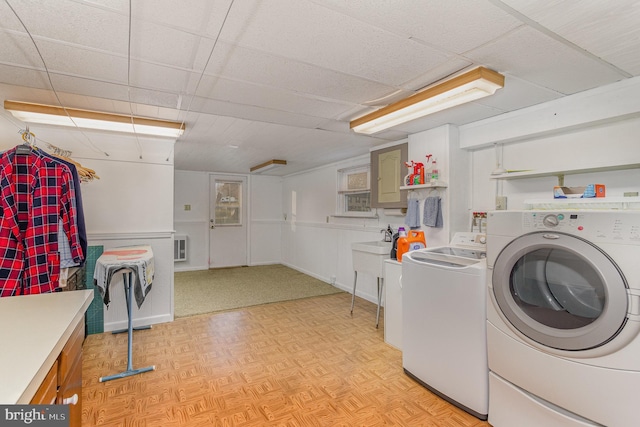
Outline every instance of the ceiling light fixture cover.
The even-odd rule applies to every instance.
[[[10,111],[12,115],[23,122],[75,127],[111,131],[123,132],[166,137],[177,138],[183,134],[185,127],[183,123],[128,115],[108,113],[79,109],[58,107],[46,105],[5,100],[4,105],[5,110]]]
[[[479,67],[428,88],[416,94],[382,108],[350,122],[350,126],[356,133],[372,134],[389,128],[436,112],[491,95],[504,86],[504,76],[496,72],[483,67]]]
[[[274,168],[282,166],[287,164],[287,160],[283,160],[273,159],[250,168],[250,172],[255,173],[261,173]]]

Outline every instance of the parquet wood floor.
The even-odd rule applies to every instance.
[[[183,318],[145,330],[135,331],[133,341],[133,368],[156,365],[155,371],[101,383],[99,377],[124,371],[127,365],[127,335],[107,333],[87,336],[83,349],[83,426],[171,427],[194,426],[280,426],[287,427],[310,426],[402,426],[473,427],[490,426],[439,398],[406,376],[403,371],[401,352],[384,343],[382,315],[379,329],[375,328],[375,305],[359,298],[352,317],[349,313],[350,293],[331,295],[252,307],[238,310]]]

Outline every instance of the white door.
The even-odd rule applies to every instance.
[[[216,268],[248,265],[247,251],[247,241],[248,237],[247,228],[247,177],[240,176],[211,174],[210,179],[210,211],[209,234],[209,268]]]

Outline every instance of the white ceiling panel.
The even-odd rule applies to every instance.
[[[575,93],[614,82],[624,77],[610,68],[572,48],[529,27],[523,27],[494,42],[467,53],[466,56],[481,64],[492,64],[492,68],[499,72],[515,75],[542,87],[555,90],[565,95]]]
[[[636,0],[618,0],[614,2],[596,1],[587,2],[578,0],[564,1],[542,1],[534,2],[522,0],[506,0],[505,3],[528,16],[553,32],[621,69],[635,75],[640,71],[640,55],[637,49],[637,42],[640,38],[640,3]]]
[[[132,87],[154,90],[159,90],[178,94],[183,93],[193,93],[199,73],[183,69],[158,64],[135,60],[131,60],[130,69],[130,83]]]
[[[640,2],[628,0],[608,1],[556,0],[271,0],[9,0],[0,2],[0,94],[3,98],[51,104],[58,103],[48,78],[64,106],[185,121],[187,131],[175,144],[175,156],[165,148],[166,141],[157,144],[161,153],[141,153],[154,147],[146,138],[120,137],[116,145],[112,134],[82,134],[72,129],[38,128],[39,137],[60,147],[80,145],[80,153],[111,149],[124,158],[127,147],[131,147],[131,161],[142,155],[164,162],[174,160],[177,169],[246,173],[251,166],[274,157],[285,157],[289,164],[277,172],[280,176],[366,153],[372,147],[405,138],[409,134],[447,123],[461,125],[640,75]],[[401,99],[449,76],[481,65],[505,74],[505,87],[490,97],[369,136],[355,134],[349,127],[350,120]],[[4,111],[0,116],[0,150],[14,143],[20,123]],[[38,44],[50,73],[48,77],[35,48],[8,4],[12,4]],[[131,18],[131,61],[128,56]]]
[[[485,1],[453,1],[431,0],[416,1],[396,0],[381,1],[359,0],[344,1],[340,0],[312,0],[316,3],[330,7],[354,18],[377,26],[399,35],[410,37],[445,51],[461,54],[501,36],[523,23]]]
[[[398,85],[429,68],[444,62],[449,58],[448,54],[318,5],[308,2],[293,0],[282,0],[274,2],[262,3],[257,8],[253,2],[236,2],[233,6],[229,24],[223,31],[224,40],[332,70],[361,77],[390,85]],[[248,26],[244,17],[250,14]],[[239,7],[242,6],[242,13],[236,13]]]
[[[298,93],[289,91],[285,91],[269,86],[257,85],[223,78],[215,79],[215,85],[208,92],[218,100],[232,103],[266,108],[324,118],[334,118],[344,113],[353,107],[353,103],[344,103],[332,102]]]
[[[153,62],[157,62],[187,69],[192,69],[196,66],[195,62],[200,46],[200,41],[201,37],[190,33],[138,19],[132,23],[131,46],[131,54],[132,58]],[[200,64],[200,70],[205,65]]]
[[[193,102],[191,111],[196,111],[200,113],[233,117],[240,118],[246,120],[277,124],[285,124],[294,127],[316,128],[323,120],[322,118],[258,107],[256,106],[243,105],[227,102],[222,102],[214,100],[208,100],[196,99]]]
[[[42,38],[80,45],[126,55],[128,39],[128,16],[101,8],[91,6],[88,2],[81,3],[70,0],[10,0],[10,3],[18,14],[28,30],[36,39]],[[22,26],[16,25],[17,19],[11,27],[23,31]]]
[[[221,44],[216,47],[211,63],[207,70],[207,75],[218,75],[233,79],[241,80],[301,93],[325,98],[329,100],[340,100],[357,103],[380,97],[392,92],[395,88],[350,75],[330,70],[255,50]],[[198,93],[199,96],[216,96],[210,87],[204,83]]]
[[[44,70],[44,66],[36,48],[30,38],[23,33],[19,33],[11,31],[0,31],[0,63],[4,64],[30,68],[40,70]]]
[[[79,48],[68,44],[53,43],[43,40],[38,40],[37,43],[48,69],[52,73],[70,75],[94,80],[105,81],[127,85],[127,67],[128,61],[126,57],[121,56],[117,56],[83,48]],[[40,65],[39,69],[44,69],[44,65]]]

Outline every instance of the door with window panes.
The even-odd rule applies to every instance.
[[[247,177],[241,176],[210,174],[210,210],[209,233],[209,268],[217,268],[248,265],[247,249],[247,207],[246,203],[247,197]]]

